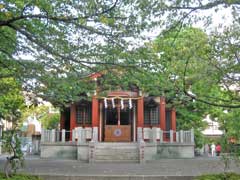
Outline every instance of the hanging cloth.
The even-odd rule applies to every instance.
[[[115,108],[115,105],[114,98],[112,98],[112,107]]]
[[[104,107],[107,108],[107,100],[108,99],[104,98]]]
[[[122,98],[121,101],[121,109],[124,109],[124,102]]]
[[[129,102],[129,109],[132,109],[133,105],[132,107],[132,99],[130,97]]]

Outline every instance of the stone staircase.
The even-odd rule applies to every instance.
[[[122,143],[116,142],[118,143],[110,142],[102,142],[100,143],[96,143],[95,146],[95,161],[98,162],[139,162],[139,148],[137,143],[132,143],[134,142],[128,143]]]

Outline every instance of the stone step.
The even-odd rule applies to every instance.
[[[137,162],[139,159],[139,155],[138,144],[136,143],[97,143],[95,146],[95,160],[98,162],[102,161],[113,162],[123,161],[124,162]]]
[[[96,156],[95,160],[100,160],[98,161],[102,160],[117,161],[125,160],[126,161],[130,160],[131,162],[132,160],[137,161],[139,158],[136,156],[121,156],[115,155],[117,156]]]
[[[96,143],[96,146],[101,146],[108,147],[106,146],[111,147],[115,147],[130,146],[134,146],[132,147],[137,146],[138,146],[138,143],[133,143],[119,142],[103,142],[99,143]]]
[[[125,157],[138,157],[138,153],[137,152],[135,153],[121,153],[123,152],[119,153],[120,152],[112,153],[107,151],[105,152],[98,152],[95,154],[97,158],[98,157],[102,156],[115,157],[113,158],[118,157],[122,157],[120,156]]]

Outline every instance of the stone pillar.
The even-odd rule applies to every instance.
[[[77,139],[77,143],[80,144],[81,144],[82,140],[82,127],[77,127],[79,128],[76,128]]]
[[[95,159],[95,142],[89,142],[89,163],[94,163]]]
[[[98,142],[98,128],[97,127],[93,127],[92,137],[92,141],[97,142]]]
[[[161,137],[160,134],[161,129],[159,128],[156,129],[157,136],[157,138],[156,136],[157,141],[160,141]]]
[[[73,141],[75,141],[75,137],[73,137],[73,131],[76,126],[76,105],[75,104],[71,104],[70,111],[70,131],[72,131],[72,133],[70,133],[70,139]]]
[[[87,127],[85,128],[86,140],[90,140],[91,142],[93,133],[92,131],[93,131],[91,127]]]
[[[139,146],[139,163],[145,163],[145,143],[142,139],[142,141],[140,141]]]
[[[57,130],[55,132],[56,137],[55,135],[55,140],[56,142],[60,142],[60,132],[61,131]]]
[[[42,143],[45,142],[45,133],[46,133],[44,129],[42,129],[41,132],[41,141]]]
[[[82,143],[86,143],[86,129],[83,129],[82,127],[81,132],[81,141]]]
[[[176,142],[179,142],[179,132],[176,132]]]
[[[64,129],[62,129],[61,140],[62,143],[65,143],[66,140],[65,137],[66,130]]]
[[[180,130],[180,143],[183,143],[184,141],[184,135],[183,132],[184,134],[183,130]]]
[[[164,142],[163,141],[163,132],[160,128],[159,134],[160,132],[160,143]]]
[[[55,129],[52,129],[51,132],[51,142],[55,142],[55,136],[56,132]]]
[[[156,127],[153,127],[152,130],[152,139],[153,143],[156,143],[157,141],[157,134],[158,132]]]
[[[174,134],[174,131],[172,130],[170,130],[170,143],[173,143],[174,137],[173,138]]]
[[[192,127],[191,132],[191,143],[194,143],[194,129]]]
[[[76,136],[76,130],[74,129],[72,129],[72,133],[70,133],[70,135],[72,138],[72,142],[75,142]]]
[[[137,130],[137,138],[138,142],[141,142],[143,139],[143,131],[142,127],[138,127]]]
[[[47,142],[51,142],[51,130],[46,130],[47,134]]]
[[[143,140],[150,140],[150,136],[151,130],[150,128],[143,128]]]

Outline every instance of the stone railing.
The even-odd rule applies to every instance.
[[[94,140],[94,138],[96,142],[97,138],[92,128],[88,127],[86,128],[78,127],[70,131],[66,131],[65,129],[59,130],[51,129],[53,130],[42,130],[41,139],[41,143],[46,142],[50,143],[59,142],[66,143],[64,142],[69,141],[81,143],[85,143],[88,141]]]
[[[138,139],[139,141],[143,140],[146,142],[154,142],[167,143],[171,143],[175,142],[180,143],[194,143],[194,131],[193,129],[186,131],[181,130],[179,131],[174,131],[172,130],[168,131],[164,131],[159,128],[154,127],[152,128],[138,128]]]
[[[193,129],[186,131],[181,130],[179,131],[174,131],[172,130],[168,131],[164,131],[159,128],[158,128],[152,127],[154,128],[138,128],[137,132],[138,136],[137,138],[139,142],[143,140],[146,142],[150,142],[157,143],[155,142],[166,143],[194,143],[194,131]],[[98,140],[98,135],[97,131],[93,128],[89,127],[84,128],[80,127],[77,127],[71,131],[67,131],[63,129],[61,131],[57,130],[42,130],[41,141],[42,142],[47,142],[51,143],[58,142],[63,142],[63,143],[67,141],[77,142],[78,144],[85,143],[91,141],[97,142]]]

